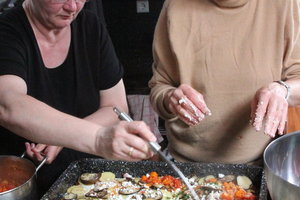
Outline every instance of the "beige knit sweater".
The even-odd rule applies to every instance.
[[[283,80],[300,76],[299,9],[299,0],[166,0],[156,27],[153,46],[154,61],[153,66],[153,76],[149,83],[151,90],[151,101],[155,109],[166,122],[166,126],[170,152],[178,161],[195,161],[233,163],[248,163],[261,158],[264,149],[270,141],[269,137],[260,132],[256,132],[254,128],[249,125],[250,113],[250,103],[256,91],[264,85],[276,80]],[[206,102],[212,113],[196,126],[191,127],[185,124],[175,116],[167,112],[163,105],[164,94],[171,88],[177,87],[183,83],[188,84],[203,94]]]

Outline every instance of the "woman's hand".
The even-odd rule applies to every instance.
[[[169,91],[164,99],[164,104],[167,109],[174,114],[179,117],[182,121],[191,126],[197,124],[204,119],[206,115],[211,115],[211,112],[207,106],[204,100],[203,95],[198,92],[190,86],[185,84],[181,84],[179,87],[174,90]]]
[[[261,88],[257,91],[253,100],[251,104],[251,123],[257,131],[264,129],[264,133],[271,137],[275,137],[277,130],[279,135],[283,135],[287,119],[288,109],[288,103],[285,98],[287,91],[285,87],[277,83],[273,82],[268,85]]]
[[[149,128],[144,122],[140,121],[129,122],[121,121],[116,125],[110,128],[105,128],[104,132],[102,128],[98,130],[99,139],[96,140],[98,149],[100,155],[107,159],[117,160],[121,160],[136,161],[140,160],[147,159],[153,156],[153,153],[148,144],[148,141],[156,141],[156,138]]]
[[[25,142],[26,149],[26,153],[30,158],[39,162],[41,162],[46,156],[47,158],[46,164],[51,164],[55,159],[63,147],[46,145],[44,144],[39,144]]]

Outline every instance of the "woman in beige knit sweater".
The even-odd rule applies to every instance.
[[[149,83],[151,90],[151,101],[155,109],[165,121],[169,143],[168,150],[177,161],[192,161],[261,164],[263,150],[275,136],[284,134],[288,106],[296,106],[300,104],[300,22],[299,5],[298,0],[166,0],[156,27],[153,48],[154,61],[153,66],[153,76]]]

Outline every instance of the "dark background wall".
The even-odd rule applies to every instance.
[[[137,13],[136,8],[136,0],[102,0],[105,20],[109,32],[116,50],[118,56],[125,69],[124,81],[127,93],[128,94],[149,94],[148,82],[152,75],[152,71],[151,67],[152,63],[152,45],[154,29],[161,9],[163,4],[164,0],[149,0],[149,13]]]

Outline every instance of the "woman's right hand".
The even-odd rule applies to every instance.
[[[198,124],[201,121],[207,116],[211,115],[211,112],[207,106],[204,99],[202,94],[198,92],[190,86],[186,84],[181,84],[179,87],[173,90],[170,90],[167,94],[164,99],[164,104],[167,109],[174,114],[179,117],[182,121],[191,126]]]
[[[156,138],[149,128],[145,123],[141,121],[137,121],[129,122],[122,121],[117,124],[109,128],[99,129],[97,133],[98,133],[97,146],[97,150],[99,151],[99,155],[102,155],[104,158],[114,160],[119,160],[136,161],[141,160],[148,159],[154,155],[151,149],[148,144],[149,140],[155,142]]]

